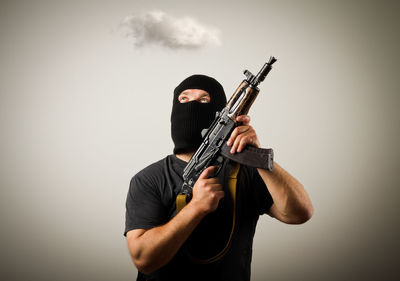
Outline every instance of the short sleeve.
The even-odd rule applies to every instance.
[[[247,194],[249,202],[252,202],[252,207],[253,211],[260,215],[268,213],[271,206],[272,206],[273,202],[272,196],[270,194],[266,185],[259,174],[257,169],[247,166],[243,166],[243,175],[245,179],[245,187],[247,191]]]
[[[166,222],[166,209],[162,203],[161,196],[157,180],[148,176],[144,173],[139,173],[133,177],[130,183],[129,191],[127,195],[126,204],[126,214],[125,229],[124,236],[129,231],[135,229],[149,229],[160,225]]]

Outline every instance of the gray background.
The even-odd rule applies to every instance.
[[[143,167],[172,152],[169,128],[172,89],[186,76],[193,73],[203,73],[214,76],[223,84],[229,97],[243,78],[241,71],[246,67],[255,73],[272,54],[279,60],[261,87],[261,92],[250,114],[263,146],[274,148],[277,161],[304,184],[315,206],[315,215],[308,223],[298,226],[285,225],[267,216],[261,217],[255,239],[251,280],[394,280],[398,279],[399,223],[398,192],[399,124],[399,43],[400,5],[396,1],[117,1],[0,1],[0,130],[1,134],[0,253],[1,280],[134,280],[137,272],[130,260],[123,235],[125,199],[130,178]],[[137,49],[119,32],[118,25],[129,14],[155,9],[161,10],[175,17],[189,16],[220,30],[222,46],[196,50],[170,50],[155,46]]]

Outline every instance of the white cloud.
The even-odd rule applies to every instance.
[[[189,17],[179,18],[174,18],[161,11],[152,11],[141,14],[127,16],[123,21],[121,25],[126,32],[126,36],[132,39],[135,46],[139,48],[150,44],[154,44],[173,49],[197,49],[208,46],[219,46],[220,44],[219,33],[217,29],[211,27],[207,27],[194,19]]]

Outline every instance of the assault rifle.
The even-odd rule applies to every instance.
[[[257,75],[253,75],[250,71],[246,70],[243,72],[246,77],[239,86],[227,103],[221,112],[217,112],[214,120],[209,128],[202,131],[203,142],[189,161],[184,170],[183,177],[184,182],[179,195],[186,195],[186,202],[190,202],[193,187],[202,172],[209,166],[216,166],[221,167],[225,159],[228,158],[240,163],[255,167],[269,169],[271,172],[273,168],[273,153],[272,149],[264,149],[247,146],[241,153],[232,154],[229,152],[230,148],[225,144],[234,128],[239,125],[236,121],[237,116],[247,114],[259,92],[258,86],[265,78],[272,68],[272,64],[277,61],[273,56],[264,65]]]

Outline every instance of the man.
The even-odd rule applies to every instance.
[[[215,116],[215,112],[221,110],[226,105],[226,97],[222,86],[213,78],[203,75],[192,75],[181,82],[174,91],[173,105],[171,117],[171,132],[174,143],[174,153],[142,170],[132,178],[126,204],[126,226],[125,233],[131,257],[139,272],[137,280],[250,280],[250,268],[252,252],[252,244],[258,217],[265,213],[285,223],[294,224],[303,223],[310,219],[313,213],[313,207],[309,198],[302,185],[275,162],[273,172],[241,165],[237,179],[236,197],[229,193],[226,187],[226,181],[232,165],[226,161],[218,176],[214,176],[216,166],[205,169],[193,187],[193,199],[177,214],[175,201],[182,185],[182,176],[185,165],[201,143],[201,130],[209,127]],[[240,153],[246,145],[261,147],[256,132],[250,124],[250,117],[244,115],[237,118],[241,125],[234,129],[227,143],[231,148],[231,153]],[[224,249],[224,254],[210,262],[204,262],[199,256],[211,254],[214,248]]]

